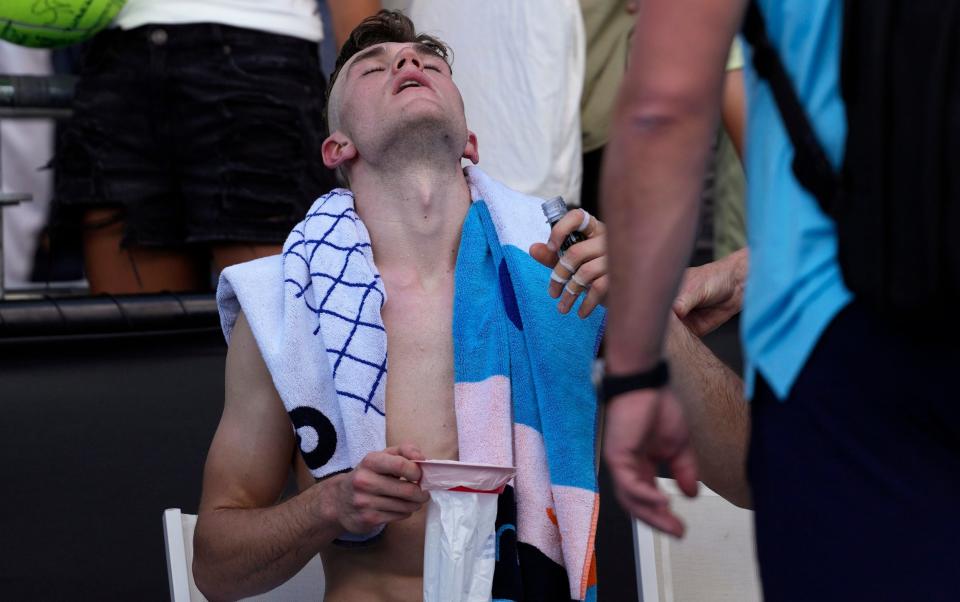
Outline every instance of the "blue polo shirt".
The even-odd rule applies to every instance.
[[[779,398],[784,400],[825,328],[852,297],[843,282],[837,259],[836,233],[833,222],[820,209],[815,199],[797,182],[791,170],[793,149],[768,85],[758,79],[749,59],[745,77],[747,92],[746,170],[747,178],[747,229],[751,258],[741,326],[745,357],[745,378],[748,397],[752,397],[755,375],[760,374]],[[839,167],[842,158],[846,135],[845,111],[840,91],[839,73],[842,9],[842,0],[759,0],[770,39],[779,52],[800,99],[829,158]]]

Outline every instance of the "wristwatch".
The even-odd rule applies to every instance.
[[[661,360],[652,368],[645,371],[624,375],[606,375],[602,378],[598,395],[601,402],[607,404],[613,397],[632,391],[644,389],[654,389],[661,388],[669,382],[669,371],[666,361]]]

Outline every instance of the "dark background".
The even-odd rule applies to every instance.
[[[173,506],[195,514],[199,498],[203,462],[222,408],[225,343],[218,329],[170,334],[118,334],[113,336],[10,341],[0,343],[0,510],[0,598],[10,600],[169,600],[161,516],[164,509]]]

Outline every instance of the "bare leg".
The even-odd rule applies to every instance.
[[[204,262],[199,261],[197,257],[182,251],[143,247],[121,248],[120,243],[123,231],[123,221],[110,222],[119,214],[117,209],[95,209],[87,212],[84,217],[85,230],[83,240],[86,273],[92,294],[122,294],[201,291],[207,289]]]
[[[282,245],[278,244],[246,243],[225,243],[212,246],[213,266],[217,275],[228,266],[267,256],[278,254],[282,251]]]

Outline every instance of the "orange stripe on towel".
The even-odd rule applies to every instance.
[[[584,570],[582,574],[580,589],[580,600],[585,599],[588,588],[597,584],[595,549],[595,542],[597,527],[599,508],[599,494],[595,494],[591,524],[590,534],[587,548],[588,552],[587,556],[585,560]]]

